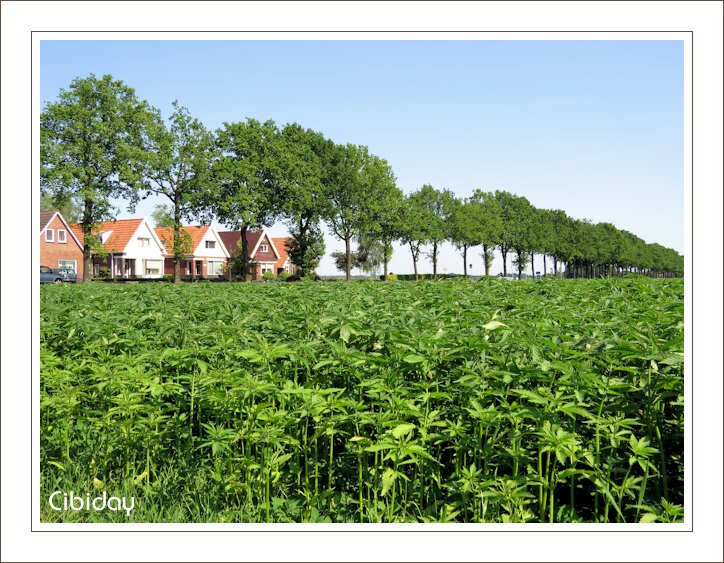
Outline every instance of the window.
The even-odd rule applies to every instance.
[[[268,252],[268,245],[264,244],[262,244],[259,249],[261,253],[262,252]]]
[[[60,230],[59,228],[58,233],[58,243],[66,243],[66,231],[64,230]]]
[[[215,241],[205,241],[205,248],[210,249],[214,249],[215,247]]]
[[[72,271],[77,271],[76,268],[76,264],[77,264],[76,260],[59,260],[58,263],[58,267],[61,268],[68,268],[74,270]]]
[[[138,246],[143,247],[149,247],[150,245],[150,238],[147,238],[139,237],[138,240],[139,243]]]
[[[155,260],[147,259],[145,262],[145,271],[146,275],[160,275],[163,265],[163,261],[159,260]]]
[[[50,229],[48,229],[46,230],[46,234],[45,241],[48,242],[54,242],[54,230]]]
[[[208,261],[208,276],[219,275],[217,276],[223,275],[223,262],[219,261]]]
[[[93,267],[93,275],[94,277],[98,277],[99,275],[100,265],[98,264],[94,264]]]

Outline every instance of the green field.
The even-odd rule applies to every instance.
[[[684,501],[684,285],[681,279],[632,278],[588,280],[304,283],[238,284],[225,283],[108,285],[85,284],[42,287],[40,297],[40,415],[41,522],[682,522]],[[133,511],[53,510],[47,500],[54,491],[135,498]]]

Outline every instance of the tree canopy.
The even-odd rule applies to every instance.
[[[98,78],[92,74],[85,78],[77,78],[72,81],[68,90],[61,90],[56,101],[46,104],[41,113],[40,130],[41,191],[52,199],[57,206],[73,201],[80,205],[80,223],[84,237],[84,270],[83,281],[89,281],[92,275],[92,252],[100,247],[92,229],[97,223],[115,218],[120,210],[112,205],[111,199],[124,197],[129,203],[129,209],[133,210],[138,199],[138,190],[142,187],[148,158],[149,129],[157,115],[157,110],[137,98],[134,89],[108,75]]]

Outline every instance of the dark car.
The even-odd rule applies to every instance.
[[[77,274],[73,268],[66,267],[62,267],[55,270],[63,274],[65,282],[75,283],[77,280]]]
[[[64,274],[57,269],[51,269],[50,267],[41,265],[40,268],[40,283],[62,283],[66,280]]]

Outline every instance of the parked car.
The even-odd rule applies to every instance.
[[[62,283],[66,280],[64,274],[57,269],[52,269],[48,266],[40,265],[40,283]]]
[[[65,282],[75,283],[77,280],[77,275],[74,269],[67,267],[57,268],[57,271],[63,274]]]

